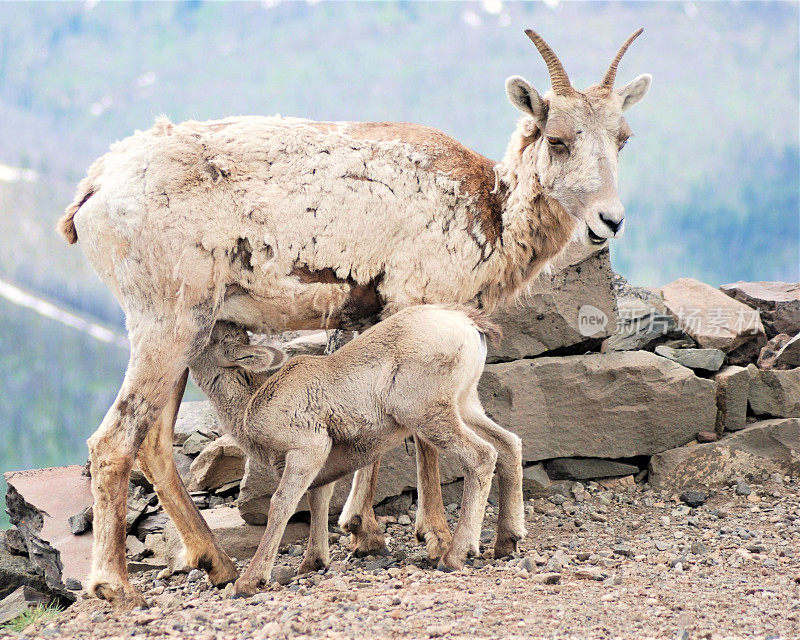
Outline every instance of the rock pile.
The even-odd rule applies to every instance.
[[[770,473],[795,476],[800,467],[800,284],[739,282],[719,289],[685,277],[659,289],[634,287],[612,272],[607,250],[591,254],[576,245],[570,247],[550,274],[543,274],[517,304],[495,316],[505,332],[501,343],[492,346],[479,391],[488,415],[523,438],[524,486],[526,498],[574,499],[572,481],[599,480],[610,488],[649,482],[652,488],[685,493],[692,499],[735,478]],[[230,436],[223,435],[212,407],[207,401],[182,404],[175,429],[174,456],[180,473],[194,500],[229,553],[240,559],[250,556],[258,544],[276,482],[267,470],[250,463]],[[180,549],[178,535],[159,506],[153,489],[140,472],[133,472],[128,502],[128,544],[132,568],[177,567]],[[383,460],[376,496],[379,515],[406,518],[415,496],[416,474],[412,441]],[[70,536],[49,540],[51,547],[69,554],[68,538],[89,539],[91,524],[90,501],[61,516]],[[287,335],[275,342],[293,354],[324,352],[327,342],[324,332]],[[441,458],[441,474],[446,505],[460,499],[461,471],[452,459]],[[285,542],[293,542],[306,534],[307,503],[303,500]],[[5,474],[11,491],[17,491],[32,505],[39,498],[30,486],[20,488],[18,474]],[[332,517],[340,512],[349,491],[349,478],[339,482],[332,501]],[[83,579],[76,568],[69,577]]]

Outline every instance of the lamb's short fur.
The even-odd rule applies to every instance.
[[[507,81],[507,97],[524,114],[501,162],[496,164],[433,128],[401,123],[324,123],[280,117],[235,117],[217,121],[174,124],[161,117],[151,129],[122,140],[91,166],[58,228],[70,243],[79,239],[86,256],[125,310],[132,348],[130,364],[117,399],[89,443],[95,501],[95,533],[90,591],[126,607],[143,602],[128,581],[124,553],[124,505],[128,474],[136,456],[182,536],[188,565],[207,567],[215,584],[235,578],[236,569],[209,531],[180,480],[166,445],[183,389],[181,381],[190,360],[202,350],[216,321],[227,320],[257,331],[323,327],[361,329],[406,306],[429,302],[468,303],[489,310],[512,297],[564,248],[575,230],[597,247],[622,233],[622,206],[616,194],[617,152],[630,132],[621,113],[644,96],[650,81],[645,75],[614,92],[611,68],[602,83],[581,93],[573,89],[553,52],[531,33],[550,70],[554,91],[543,96],[519,76]],[[417,446],[420,502],[416,530],[434,556],[450,544],[439,491],[437,454],[422,442]],[[364,525],[353,535],[355,547],[372,548],[382,543],[367,488],[348,504]],[[375,481],[375,469],[364,482]]]
[[[302,495],[310,489],[311,537],[300,571],[313,571],[329,565],[327,518],[333,481],[365,466],[412,435],[452,454],[461,464],[466,478],[461,515],[450,547],[441,558],[441,568],[459,569],[470,552],[477,553],[484,510],[496,461],[499,476],[500,506],[497,534],[504,545],[513,545],[525,535],[523,514],[521,440],[486,417],[476,394],[486,355],[485,333],[493,332],[493,325],[480,316],[437,305],[411,306],[376,325],[330,356],[297,356],[273,375],[269,373],[286,358],[274,348],[250,344],[245,330],[221,321],[213,329],[209,346],[190,365],[193,378],[214,404],[222,423],[249,455],[278,471],[281,480],[271,500],[266,532],[248,569],[235,583],[235,593],[250,594],[269,579],[277,548],[287,522]]]

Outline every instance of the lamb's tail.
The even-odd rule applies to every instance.
[[[78,185],[73,202],[66,208],[65,213],[58,221],[56,229],[66,240],[70,244],[77,243],[78,237],[74,221],[74,217],[80,208],[94,195],[98,188],[97,179],[102,172],[102,157],[90,167],[86,177],[82,179]]]
[[[473,308],[466,308],[462,310],[470,319],[481,334],[492,344],[499,344],[502,338],[502,331],[500,326],[492,320],[488,314],[482,310]]]

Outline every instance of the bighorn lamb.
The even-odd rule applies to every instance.
[[[553,90],[543,97],[527,82],[516,75],[505,82],[509,101],[523,113],[501,163],[494,163],[433,128],[403,123],[327,123],[275,117],[240,117],[176,125],[160,118],[153,128],[118,142],[91,166],[58,228],[70,243],[80,239],[87,258],[124,307],[131,344],[131,358],[120,392],[89,444],[95,506],[93,562],[89,591],[125,607],[144,601],[128,581],[125,557],[125,499],[130,470],[136,457],[182,537],[187,564],[206,568],[217,585],[238,575],[184,489],[171,456],[171,435],[191,359],[202,351],[217,320],[227,320],[257,331],[328,327],[360,329],[404,307],[425,302],[470,303],[488,310],[513,296],[565,247],[574,231],[597,246],[622,233],[624,211],[617,195],[617,154],[631,134],[622,112],[641,100],[650,86],[650,76],[644,74],[617,91],[613,88],[618,62],[638,31],[625,42],[600,83],[581,93],[572,87],[560,60],[536,33],[527,31],[548,66]],[[433,556],[449,546],[450,535],[442,509],[436,452],[422,440],[417,445],[420,500],[416,528]],[[362,515],[354,544],[370,546],[384,543],[370,505],[377,466],[357,474],[349,512]],[[514,550],[516,542],[497,540],[497,555]]]
[[[286,357],[273,348],[249,344],[247,333],[236,325],[219,321],[212,331],[210,345],[189,365],[192,376],[214,405],[226,430],[241,444],[249,456],[280,470],[280,482],[270,502],[267,528],[249,568],[235,583],[235,592],[249,595],[268,580],[286,523],[307,489],[311,508],[311,535],[301,571],[312,571],[329,564],[327,529],[328,507],[335,480],[369,464],[409,436],[418,434],[439,450],[450,452],[460,463],[466,475],[461,515],[451,545],[440,560],[440,568],[460,569],[469,552],[477,553],[483,515],[496,461],[501,495],[498,535],[521,539],[525,534],[523,513],[521,439],[486,418],[476,392],[486,356],[485,335],[498,332],[483,314],[434,305],[408,307],[376,325],[330,356],[297,356],[271,377],[268,372]]]

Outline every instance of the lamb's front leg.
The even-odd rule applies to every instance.
[[[415,533],[418,540],[425,543],[428,555],[430,560],[436,560],[442,557],[451,546],[452,536],[444,513],[441,486],[438,451],[421,437],[414,435],[417,466],[417,479],[418,507],[415,525]]]
[[[296,509],[298,502],[309,487],[323,466],[330,450],[330,438],[320,435],[316,438],[309,436],[310,442],[304,443],[304,448],[292,450],[286,454],[285,467],[277,489],[271,499],[267,525],[257,550],[244,574],[234,583],[234,594],[241,596],[252,595],[269,582],[280,542],[289,519]]]
[[[335,481],[308,491],[308,499],[311,515],[309,538],[304,558],[298,569],[298,574],[308,573],[327,568],[330,563],[330,557],[328,533],[329,508],[330,502],[335,486]]]

